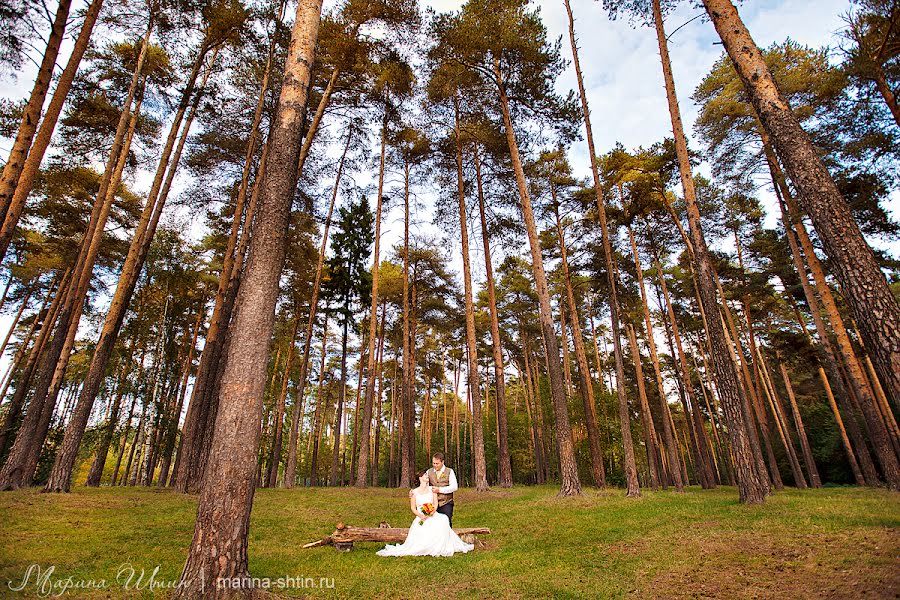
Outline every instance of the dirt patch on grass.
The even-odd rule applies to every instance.
[[[680,598],[844,598],[848,597],[897,598],[900,593],[900,536],[895,529],[871,529],[852,535],[837,533],[784,536],[762,532],[689,536],[678,541],[673,550],[675,564],[667,569],[663,567],[643,589],[632,592],[637,596]]]

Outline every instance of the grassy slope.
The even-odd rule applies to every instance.
[[[670,597],[809,597],[859,595],[894,598],[900,593],[900,495],[877,490],[851,488],[780,492],[761,507],[739,506],[735,490],[646,493],[640,500],[626,500],[620,491],[588,491],[582,499],[556,499],[554,487],[522,487],[479,495],[467,490],[458,492],[455,526],[490,526],[486,549],[448,559],[376,557],[377,546],[364,543],[346,555],[328,547],[304,550],[300,546],[330,532],[339,519],[354,525],[373,526],[383,519],[398,527],[410,523],[405,490],[366,489],[259,490],[252,518],[250,557],[253,576],[285,576],[334,577],[334,590],[293,590],[294,595],[310,594],[325,597],[422,597],[425,591],[429,596],[508,597],[538,596],[575,597],[665,596]],[[33,490],[0,494],[0,597],[10,596],[6,581],[20,579],[29,564],[56,565],[55,578],[114,580],[117,569],[126,560],[149,571],[159,564],[158,581],[178,578],[192,534],[196,499],[163,490],[78,488],[70,495],[45,495]],[[145,590],[134,597],[154,597]],[[114,598],[122,589],[111,584]]]

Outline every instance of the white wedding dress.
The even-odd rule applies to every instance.
[[[420,524],[420,520],[417,516],[410,526],[406,540],[401,544],[388,545],[376,553],[380,556],[450,556],[457,552],[466,553],[474,549],[474,545],[465,543],[451,528],[447,516],[436,511],[432,516],[426,519]],[[432,502],[432,493],[415,494],[416,506],[420,509],[423,504]]]

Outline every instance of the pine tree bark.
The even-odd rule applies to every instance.
[[[454,134],[456,151],[455,155],[457,174],[457,193],[460,228],[464,286],[467,359],[467,385],[472,404],[473,430],[472,442],[474,454],[475,486],[476,491],[483,492],[488,490],[486,462],[484,445],[481,388],[478,372],[476,337],[472,281],[469,254],[469,243],[463,168],[463,153],[460,126],[460,117],[459,100],[457,96],[454,100],[455,108]]]
[[[279,277],[284,264],[286,231],[296,183],[301,125],[306,106],[322,7],[322,0],[300,0],[297,7],[270,151],[270,167],[264,175],[249,256],[236,302],[229,352],[221,386],[216,422],[216,429],[202,486],[194,535],[176,598],[251,597],[252,589],[223,590],[216,585],[220,578],[249,577],[247,550],[250,515],[255,487],[255,461],[259,448],[263,389],[265,385],[266,359],[270,348]]]
[[[249,205],[245,209],[251,173],[259,136],[259,128],[264,112],[276,47],[277,37],[272,36],[245,152],[241,181],[238,189],[230,231],[223,254],[223,262],[213,308],[192,390],[178,451],[178,456],[173,475],[173,487],[182,492],[197,491],[199,484],[198,466],[205,427],[206,416],[215,410],[209,405],[215,401],[214,382],[222,355],[225,335],[232,314],[234,287],[238,280],[249,232],[252,226],[258,194],[258,187],[268,159],[268,143],[263,148]],[[283,15],[285,3],[282,2],[278,15]],[[243,235],[239,249],[239,235],[243,230]]]
[[[499,326],[499,318],[496,300],[496,294],[491,255],[490,238],[487,223],[481,171],[481,159],[476,145],[474,156],[480,220],[485,262],[489,314],[491,322],[491,334],[495,381],[495,395],[497,411],[498,465],[498,485],[504,488],[511,487],[513,483],[508,437],[508,427],[505,372]]]
[[[740,498],[743,503],[763,503],[768,490],[766,484],[757,471],[749,438],[747,419],[753,416],[744,414],[742,394],[737,374],[728,352],[725,340],[725,333],[719,319],[708,318],[708,334],[716,377],[729,431]],[[713,280],[713,268],[700,222],[700,216],[695,194],[689,156],[676,94],[659,0],[652,0],[655,25],[674,136],[693,247],[702,306],[708,315],[719,314]],[[703,0],[708,7],[710,0]]]
[[[557,449],[561,478],[560,496],[581,495],[581,489],[566,399],[558,346],[550,303],[550,298],[538,234],[524,171],[518,149],[509,108],[509,102],[499,64],[499,59],[495,57],[494,72],[499,92],[500,102],[507,140],[515,175],[532,258],[532,268],[539,302],[540,322],[546,355],[551,386],[551,395],[556,419]]]
[[[900,397],[900,306],[892,293],[871,249],[866,242],[845,200],[837,188],[809,138],[776,86],[760,51],[730,0],[702,0],[741,79],[765,131],[770,135],[773,147],[798,191],[800,203],[810,216],[830,259],[853,316],[859,325],[867,347],[872,348],[875,365],[882,381],[892,397]],[[900,488],[900,470],[895,455],[892,461],[886,459],[887,480],[892,488]]]

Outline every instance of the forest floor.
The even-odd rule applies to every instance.
[[[300,546],[329,534],[339,520],[357,526],[376,526],[383,520],[398,528],[411,523],[404,489],[338,489],[258,490],[252,516],[249,569],[254,577],[269,578],[270,591],[279,597],[502,598],[538,597],[797,598],[842,597],[895,598],[900,596],[900,494],[871,489],[841,488],[778,492],[763,506],[740,506],[734,488],[703,491],[694,487],[682,496],[672,492],[645,492],[639,500],[627,500],[621,490],[587,490],[582,498],[557,499],[555,486],[541,486],[477,493],[468,489],[457,492],[455,527],[489,526],[493,533],[484,537],[486,548],[450,558],[384,558],[376,556],[377,544],[359,544],[349,553],[339,553],[329,546],[303,550]],[[30,565],[54,569],[45,584],[96,586],[66,591],[68,598],[168,597],[170,591],[161,587],[178,580],[192,535],[197,498],[152,488],[76,488],[68,495],[41,494],[37,489],[0,493],[0,598],[39,597],[35,570],[24,590],[16,593]],[[302,578],[303,584],[283,590],[289,577]],[[135,578],[128,582],[129,568],[134,568]]]

